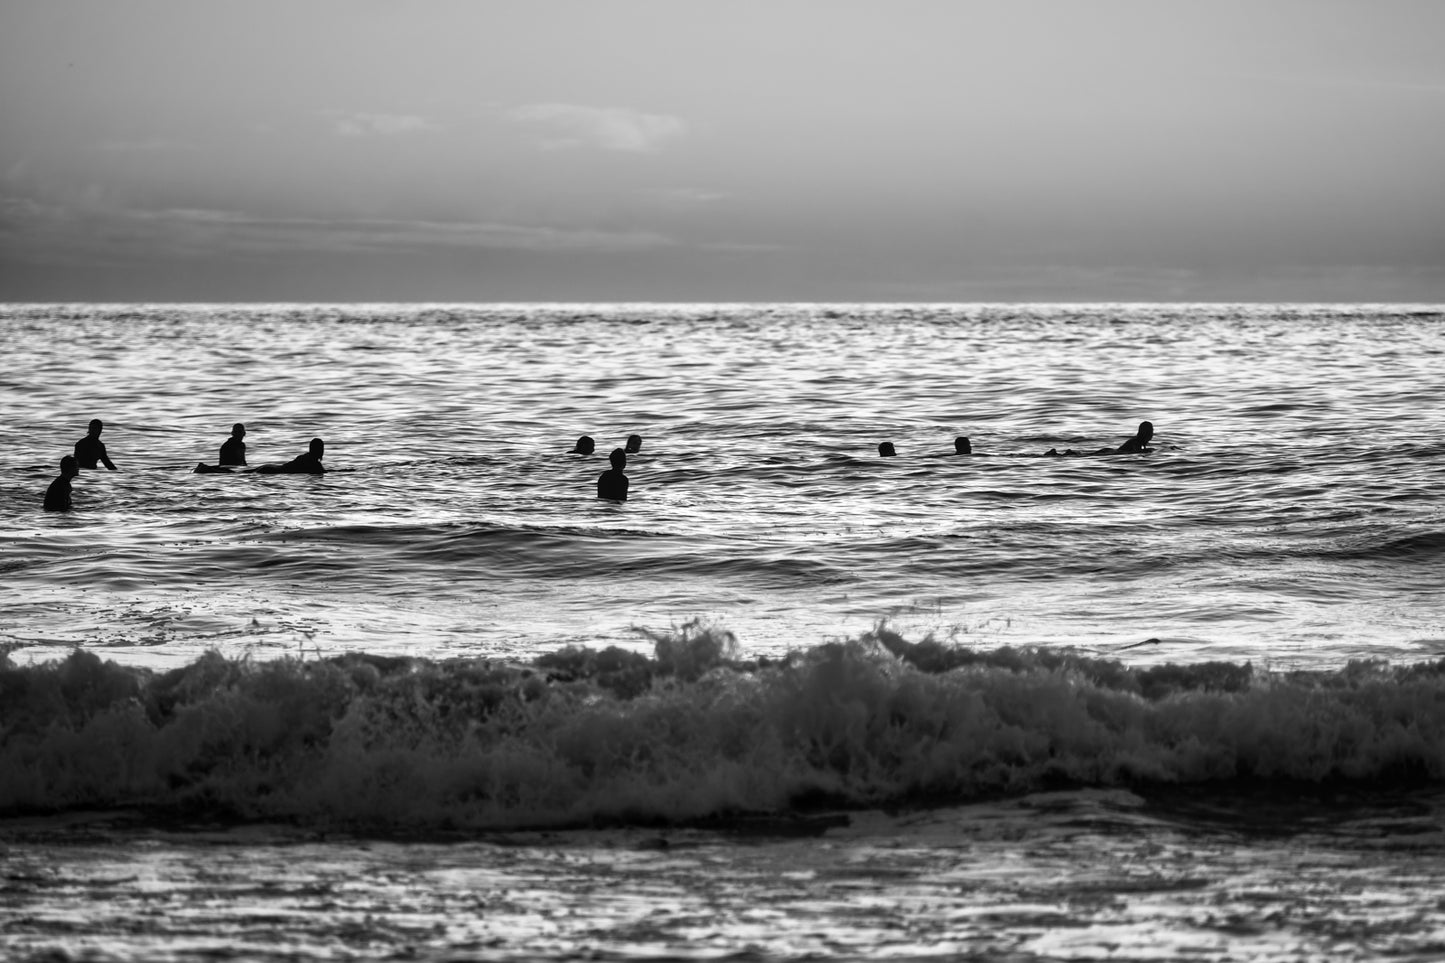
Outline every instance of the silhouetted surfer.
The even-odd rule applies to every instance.
[[[575,453],[587,455],[593,454],[595,447],[595,443],[593,438],[584,434],[578,438],[576,444],[570,453]]]
[[[322,462],[324,454],[324,441],[320,438],[313,438],[310,443],[308,452],[297,457],[291,461],[283,464],[263,465],[253,470],[259,473],[323,474],[326,470]]]
[[[968,437],[960,435],[955,437],[954,442],[953,450],[949,452],[930,453],[927,457],[953,457],[961,455],[972,455],[971,443]]]
[[[60,462],[61,475],[51,482],[44,497],[43,508],[48,511],[69,511],[72,507],[72,490],[71,479],[79,475],[79,467],[75,456],[68,455],[63,457]]]
[[[882,457],[891,457],[896,455],[894,443],[885,441],[878,445],[878,454]]]
[[[116,467],[108,457],[105,446],[99,437],[103,430],[103,422],[99,419],[94,419],[89,422],[87,435],[75,443],[74,454],[79,468],[96,469],[99,463],[104,465],[106,469],[114,471]]]
[[[1082,454],[1105,455],[1132,453],[1145,453],[1153,451],[1146,446],[1152,438],[1154,432],[1152,423],[1148,421],[1142,421],[1134,436],[1128,439],[1116,448],[1101,448],[1091,453],[1083,453],[1069,449],[1061,453],[1054,449],[1050,449],[1044,456],[1074,456]]]
[[[1152,423],[1148,421],[1142,421],[1139,426],[1135,435],[1112,451],[1117,454],[1130,453],[1139,453],[1151,451],[1147,446],[1154,433]]]
[[[630,434],[626,441],[624,451],[629,454],[638,453],[642,445],[642,437],[638,434]]]
[[[245,455],[246,447],[244,440],[246,429],[243,423],[235,423],[232,428],[231,436],[221,446],[218,459],[217,466],[243,466],[247,464]]]
[[[629,481],[623,470],[627,462],[625,450],[617,447],[609,455],[611,468],[600,475],[597,482],[597,498],[618,501],[626,501],[628,496]]]
[[[230,466],[246,466],[245,454],[246,446],[243,440],[246,433],[244,424],[236,422],[233,426],[231,436],[221,446],[217,465],[213,466],[202,463],[197,464],[193,473],[229,473],[233,470]]]

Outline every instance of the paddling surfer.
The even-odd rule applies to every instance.
[[[1143,453],[1153,451],[1146,446],[1153,436],[1154,430],[1151,421],[1142,421],[1139,426],[1135,435],[1110,452],[1106,449],[1100,452],[1117,454],[1132,453]]]
[[[1151,421],[1142,421],[1134,435],[1116,448],[1105,447],[1090,453],[1080,452],[1070,449],[1061,453],[1052,448],[1045,453],[1046,457],[1076,456],[1081,454],[1108,455],[1134,453],[1146,453],[1154,451],[1147,446],[1154,433]]]
[[[320,437],[311,439],[308,451],[286,463],[263,465],[253,470],[260,473],[323,474],[327,471],[321,461],[324,456],[324,442]]]

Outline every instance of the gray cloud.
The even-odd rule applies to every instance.
[[[562,149],[592,146],[606,150],[622,152],[651,153],[659,150],[668,142],[685,134],[688,128],[681,119],[667,115],[651,114],[624,108],[602,108],[560,103],[542,103],[518,107],[507,113],[511,119],[543,131],[542,146],[551,149]]]
[[[163,137],[152,137],[140,139],[108,140],[98,144],[98,149],[103,152],[121,154],[141,154],[197,151],[201,148],[195,143],[179,139]]]
[[[215,256],[263,257],[268,255],[390,253],[448,248],[501,249],[537,252],[560,251],[615,252],[654,250],[674,245],[673,240],[659,233],[523,225],[494,222],[450,222],[429,220],[268,217],[218,209],[174,208],[158,210],[118,210],[82,209],[19,197],[0,197],[0,243],[18,260],[79,264],[117,264],[162,258],[182,261]]]
[[[335,133],[349,137],[394,136],[404,134],[438,131],[440,127],[429,119],[416,115],[351,112],[330,112],[326,115],[330,118]]]
[[[646,188],[638,191],[639,195],[670,207],[688,208],[715,203],[728,199],[731,195],[726,192],[697,188]]]

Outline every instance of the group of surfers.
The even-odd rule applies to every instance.
[[[1044,457],[1062,457],[1084,455],[1106,455],[1150,452],[1148,445],[1154,433],[1151,421],[1142,421],[1134,435],[1116,447],[1105,447],[1090,451],[1077,451],[1071,448],[1061,452],[1054,448],[1044,453]],[[954,455],[972,455],[971,441],[967,436],[956,436],[954,443]],[[896,450],[893,442],[885,441],[878,444],[878,454],[883,457],[896,456]]]
[[[307,451],[288,462],[248,468],[246,459],[245,424],[237,423],[232,426],[231,436],[221,445],[216,465],[198,463],[192,473],[230,473],[238,469],[265,474],[324,474],[324,440],[318,437],[311,440]],[[104,427],[103,420],[94,419],[89,422],[87,435],[75,442],[74,454],[64,456],[60,462],[60,474],[48,487],[43,504],[44,510],[65,511],[72,508],[72,479],[78,476],[81,468],[116,470],[100,437]],[[609,457],[611,468],[600,475],[597,482],[597,498],[625,502],[630,482],[623,470],[626,465],[626,454],[641,451],[642,437],[634,433],[627,439],[625,448],[615,448]],[[592,454],[596,446],[592,437],[583,435],[578,440],[573,453]]]
[[[99,418],[89,421],[87,434],[74,444],[74,454],[64,456],[60,462],[60,475],[52,481],[45,495],[43,506],[46,510],[63,511],[72,508],[72,479],[78,476],[81,469],[97,469],[102,466],[113,472],[118,469],[109,457],[105,444],[100,438],[105,425]],[[245,470],[266,474],[323,474],[324,440],[313,437],[307,451],[288,462],[263,465]],[[236,422],[229,437],[221,446],[217,465],[197,464],[194,473],[230,472],[246,466],[245,425]]]
[[[610,468],[599,476],[597,482],[597,498],[615,501],[626,501],[629,489],[629,480],[624,472],[627,462],[627,455],[639,452],[642,444],[642,437],[637,434],[631,434],[627,439],[624,447],[614,448],[609,455]],[[591,455],[595,450],[595,441],[591,436],[583,435],[578,438],[571,454]]]
[[[227,473],[239,468],[263,474],[323,474],[324,441],[318,437],[311,440],[307,451],[288,462],[248,468],[246,460],[245,424],[235,423],[229,438],[222,444],[216,465],[197,464],[194,473]],[[88,434],[76,442],[73,455],[64,456],[60,463],[61,475],[51,482],[44,499],[44,509],[56,511],[70,510],[72,504],[72,480],[82,468],[95,469],[102,465],[108,470],[117,470],[100,438],[104,426],[100,418],[89,421]],[[639,452],[642,444],[641,435],[631,434],[623,447],[614,448],[609,455],[610,468],[597,478],[597,498],[615,501],[627,501],[629,480],[625,472],[627,455]],[[1142,421],[1134,435],[1118,446],[1101,448],[1091,452],[1050,449],[1044,456],[1106,455],[1149,452],[1148,444],[1154,433],[1152,422]],[[578,438],[570,453],[590,456],[595,450],[595,440],[584,434]],[[966,436],[957,436],[954,443],[954,455],[972,455],[971,442]],[[896,456],[893,442],[885,441],[877,446],[881,457]]]

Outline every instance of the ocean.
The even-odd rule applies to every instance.
[[[1420,960],[1445,958],[1445,515],[1443,508],[1445,305],[296,305],[0,305],[0,958],[19,960],[522,960],[541,959]],[[69,512],[42,511],[45,490],[94,417],[116,471],[81,469]],[[323,438],[325,475],[206,472],[236,422],[245,423],[248,467],[287,462]],[[597,499],[597,478],[632,433],[627,501]],[[1155,428],[1148,452],[1105,455],[1146,421]]]

